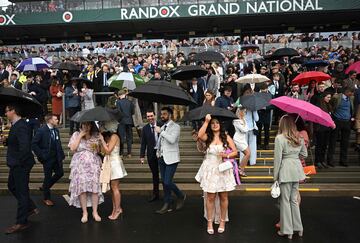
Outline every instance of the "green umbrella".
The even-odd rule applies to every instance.
[[[144,79],[139,75],[138,74],[134,74],[130,72],[121,72],[120,74],[116,74],[111,77],[108,81],[109,87],[115,88],[118,89],[129,88],[127,89],[132,90],[141,85],[145,83]]]

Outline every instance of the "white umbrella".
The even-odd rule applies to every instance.
[[[111,87],[119,89],[121,89],[125,87],[129,89],[129,90],[133,90],[139,85],[143,84],[144,82],[143,78],[140,75],[131,73],[132,72],[121,72],[120,74],[116,74],[111,77],[108,81],[108,85]]]
[[[240,83],[246,84],[247,83],[260,83],[268,81],[270,81],[271,80],[267,77],[263,75],[257,74],[249,74],[247,75],[242,77],[236,80],[235,82]]]

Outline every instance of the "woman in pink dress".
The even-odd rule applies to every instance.
[[[75,153],[72,158],[70,166],[71,170],[70,175],[70,185],[69,190],[71,195],[69,204],[82,209],[82,215],[81,222],[85,224],[88,220],[88,216],[87,207],[92,206],[92,215],[95,221],[100,222],[101,218],[97,212],[98,205],[104,201],[99,180],[101,168],[101,159],[97,152],[99,152],[100,138],[98,135],[98,131],[94,122],[81,123],[81,128],[80,132],[75,132],[70,139],[69,146],[70,150]]]

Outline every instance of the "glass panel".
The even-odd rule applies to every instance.
[[[158,6],[159,4],[159,0],[140,0],[140,5],[143,6]]]
[[[85,3],[85,8],[86,10],[95,9],[102,9],[102,1],[96,0],[86,0]]]
[[[139,6],[139,2],[141,1],[138,0],[122,0],[122,7],[134,7]]]
[[[161,6],[166,5],[177,5],[178,4],[178,0],[160,0],[160,2]]]
[[[104,9],[111,8],[120,8],[121,6],[121,0],[104,0],[103,5]]]

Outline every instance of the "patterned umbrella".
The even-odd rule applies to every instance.
[[[108,81],[109,88],[110,87],[118,89],[128,88],[129,90],[133,90],[137,87],[145,83],[144,79],[139,75],[138,74],[134,74],[130,72],[122,72],[119,74],[113,75]]]
[[[45,68],[49,68],[51,66],[49,62],[48,62],[42,58],[38,57],[34,57],[36,58],[29,58],[22,61],[16,68],[17,70],[21,72],[28,71],[39,71]]]

